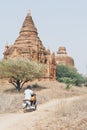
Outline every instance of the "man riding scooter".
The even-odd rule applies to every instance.
[[[23,107],[27,109],[25,110],[33,109],[31,110],[36,110],[36,105],[37,107],[36,102],[36,94],[33,94],[35,93],[31,90],[31,86],[29,84],[24,92],[24,96],[25,96]]]

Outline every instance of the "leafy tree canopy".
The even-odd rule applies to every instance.
[[[33,61],[27,60],[29,59],[21,58],[16,58],[12,59],[2,60],[0,62],[0,77],[3,78],[10,78],[9,82],[13,84],[18,90],[19,92],[20,90],[24,84],[24,83],[29,81],[33,79],[34,78],[39,78],[43,76],[45,76],[46,72],[46,66],[35,62]]]

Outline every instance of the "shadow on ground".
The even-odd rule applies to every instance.
[[[14,85],[13,88],[11,88],[4,90],[4,93],[7,93],[14,94],[18,92],[19,93],[23,93],[25,91],[26,87],[23,87],[19,92],[15,87],[14,89]],[[47,88],[38,84],[34,84],[31,86],[31,90],[36,91],[40,91],[44,89],[48,89]]]

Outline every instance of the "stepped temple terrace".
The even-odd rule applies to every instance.
[[[15,44],[13,44],[9,46],[8,45],[6,46],[3,54],[4,54],[4,59],[10,58],[21,57],[27,58],[32,60],[43,64],[47,64],[48,66],[47,74],[46,78],[49,79],[55,80],[56,78],[56,64],[59,64],[60,63],[68,65],[74,67],[74,62],[73,58],[72,58],[67,54],[66,49],[65,47],[60,47],[56,56],[54,52],[52,53],[51,54],[50,50],[45,48],[43,44],[38,35],[38,33],[37,28],[36,28],[31,15],[29,11],[26,17],[20,30],[19,36],[17,38],[14,43]]]

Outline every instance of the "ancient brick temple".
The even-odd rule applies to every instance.
[[[56,57],[55,54],[56,53],[53,53],[51,54],[49,49],[47,49],[44,47],[42,42],[38,36],[38,34],[37,30],[35,26],[32,18],[30,12],[28,12],[28,13],[21,28],[18,38],[15,40],[14,44],[10,46],[6,46],[5,48],[4,55],[4,59],[11,58],[20,57],[24,57],[32,60],[43,64],[47,64],[48,66],[47,74],[45,78],[47,79],[51,79],[55,80],[56,78],[56,64],[62,64],[67,65],[73,67],[74,67],[74,62],[73,58],[68,55],[66,51],[66,48],[64,47],[59,47]]]
[[[4,55],[4,59],[10,58],[21,57],[25,57],[34,61],[39,62],[45,64],[49,65],[48,66],[48,68],[46,78],[50,79],[50,78],[54,80],[56,79],[56,69],[55,54],[53,53],[51,54],[49,49],[47,49],[43,46],[42,42],[38,36],[38,34],[37,30],[35,26],[32,18],[30,12],[28,12],[28,13],[21,28],[18,38],[15,40],[14,44],[10,46],[6,46],[5,48]]]
[[[60,46],[62,47],[59,47],[56,58],[56,63],[58,64],[62,64],[72,67],[74,67],[74,61],[72,57],[68,55],[68,54],[65,47],[64,46]]]

